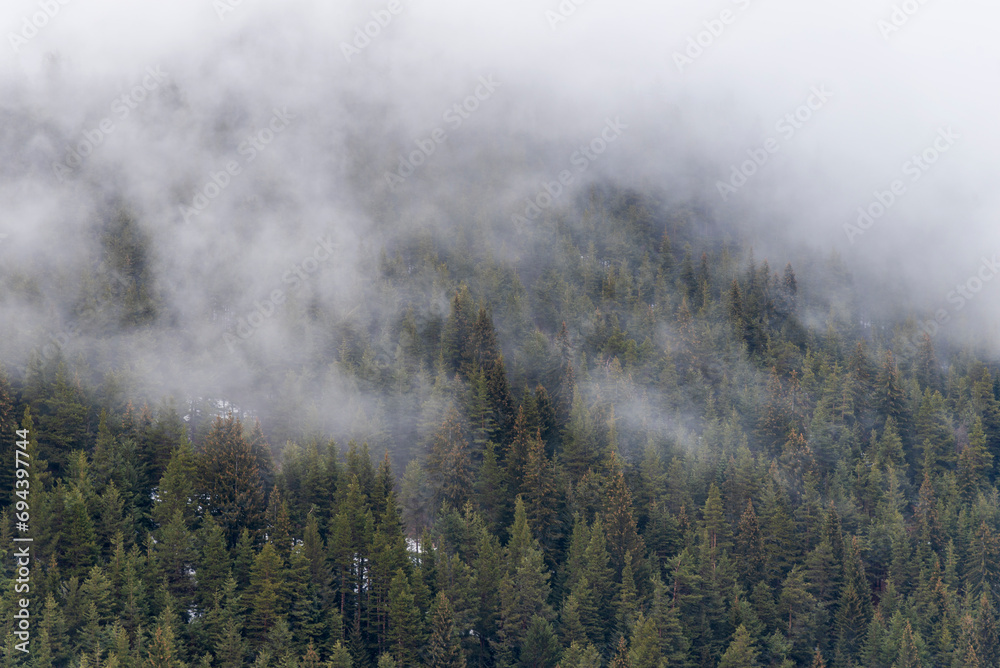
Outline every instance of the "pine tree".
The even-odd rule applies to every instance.
[[[246,528],[252,539],[264,529],[266,505],[264,484],[258,464],[258,457],[245,437],[241,423],[231,414],[224,418],[216,418],[206,438],[198,463],[203,507],[215,517],[226,534],[230,545],[235,544],[241,532]]]
[[[849,580],[843,590],[837,610],[835,627],[837,634],[836,649],[839,663],[852,661],[861,650],[863,629],[867,628],[868,620],[865,611],[865,598],[868,592],[858,592],[854,582]]]
[[[803,569],[798,565],[794,565],[782,585],[778,608],[778,613],[784,624],[785,637],[791,645],[794,653],[798,655],[803,662],[807,659],[811,639],[810,632],[814,625],[817,602],[815,598],[808,590],[805,580]]]
[[[522,499],[518,497],[515,506],[515,518],[507,548],[508,577],[500,582],[501,621],[500,626],[501,644],[511,649],[521,645],[532,618],[538,615],[548,619],[553,616],[547,602],[550,589],[549,582],[550,574],[545,566],[541,550],[529,529]]]
[[[978,658],[984,666],[997,665],[1000,660],[1000,635],[992,596],[985,592],[980,595],[978,613],[976,617],[974,630],[975,638],[975,645],[978,649]]]
[[[202,526],[198,529],[196,542],[199,547],[198,561],[196,569],[196,577],[199,601],[205,609],[210,606],[216,592],[220,591],[224,584],[231,576],[232,563],[226,545],[226,539],[223,531],[210,515],[203,517]]]
[[[285,614],[284,595],[285,585],[282,560],[272,543],[266,543],[256,556],[251,571],[250,582],[246,597],[249,605],[248,632],[249,637],[262,643],[278,618]]]
[[[64,511],[63,509],[62,535],[65,541],[59,555],[60,562],[66,566],[66,575],[82,577],[94,563],[98,555],[97,537],[84,494],[75,485],[63,492]]]
[[[697,290],[697,281],[692,260],[692,253],[690,245],[686,243],[679,278],[689,300],[694,298]]]
[[[590,537],[584,555],[584,573],[589,591],[589,598],[584,595],[585,589],[581,586],[578,595],[581,602],[581,615],[592,641],[600,648],[605,641],[606,627],[606,620],[612,618],[612,601],[614,590],[614,573],[601,518],[598,517],[590,529]],[[588,603],[594,611],[592,618],[587,612]]]
[[[965,591],[973,597],[978,597],[985,592],[989,595],[996,595],[991,590],[996,587],[997,579],[1000,575],[1000,540],[992,529],[983,520],[972,537],[968,550],[965,573]]]
[[[259,419],[255,419],[253,426],[247,436],[247,441],[256,464],[264,489],[265,493],[269,493],[275,481],[275,472],[270,445],[265,436]]]
[[[552,625],[544,617],[536,616],[532,618],[520,652],[520,665],[532,668],[554,668],[557,664],[561,654],[561,649],[555,635]]]
[[[432,611],[432,631],[428,646],[428,658],[426,665],[430,668],[464,668],[467,663],[458,641],[454,624],[454,615],[450,602],[443,592],[439,592]]]
[[[791,263],[787,263],[784,269],[782,284],[782,290],[785,302],[784,304],[785,310],[788,314],[795,314],[797,306],[797,294],[798,290],[797,281]]]
[[[451,311],[445,323],[442,333],[441,348],[448,370],[453,373],[460,370],[467,369],[471,361],[470,338],[473,315],[473,307],[472,300],[467,287],[463,284],[451,299]]]
[[[299,662],[302,668],[321,668],[321,665],[318,653],[313,643],[310,641],[307,647],[306,653],[301,658]]]
[[[434,436],[432,448],[428,456],[427,469],[441,499],[456,507],[461,507],[469,497],[472,491],[473,475],[468,443],[457,411],[453,405],[448,411],[445,419]]]
[[[291,524],[287,502],[283,500],[279,488],[272,488],[266,516],[268,541],[274,544],[277,552],[285,561],[289,558],[293,543],[291,535]]]
[[[748,499],[746,508],[742,516],[737,530],[735,554],[737,558],[736,565],[746,588],[751,589],[764,578],[767,572],[766,554],[760,529],[752,501]]]
[[[729,548],[731,544],[730,537],[731,532],[728,522],[725,520],[721,495],[718,487],[713,483],[709,487],[708,496],[702,513],[704,526],[708,533],[709,545],[713,555],[718,555],[724,550]]]
[[[473,565],[473,583],[474,607],[477,613],[474,625],[477,636],[480,640],[480,651],[485,651],[489,644],[496,638],[500,609],[500,597],[499,592],[500,582],[505,574],[504,554],[498,539],[488,529],[482,528],[475,548],[476,556]]]
[[[15,415],[14,394],[5,367],[0,362],[0,461],[7,462],[12,462],[15,456],[13,452],[15,445],[15,431],[17,427]],[[9,501],[8,497],[15,490],[15,474],[12,466],[4,466],[0,472],[0,504],[5,504]]]
[[[483,462],[478,471],[474,487],[476,504],[482,513],[492,531],[498,534],[502,524],[506,519],[508,508],[507,504],[508,492],[508,487],[504,472],[497,455],[496,444],[489,440],[484,447]]]
[[[492,317],[485,307],[480,306],[470,334],[469,347],[471,362],[474,367],[485,368],[501,356],[500,349]]]
[[[572,642],[563,655],[559,665],[562,668],[599,668],[603,665],[600,653],[593,645],[584,643]]]
[[[924,468],[930,470],[932,476],[937,477],[947,470],[951,469],[955,461],[954,433],[947,411],[944,397],[938,392],[931,392],[928,388],[924,393],[919,407],[914,416],[914,443],[918,444],[917,460],[923,463]]]
[[[190,574],[196,559],[193,536],[186,526],[182,509],[177,509],[169,523],[160,532],[155,554],[160,578],[165,583],[172,595],[183,604],[187,604],[194,593],[194,581]]]
[[[399,668],[399,665],[395,659],[389,654],[383,654],[379,656],[377,664],[377,668]]]
[[[557,545],[561,536],[558,520],[555,475],[552,465],[545,452],[545,445],[538,434],[529,440],[526,465],[521,480],[521,493],[524,499],[527,518],[534,534],[539,537],[539,541],[546,553],[551,553]]]
[[[760,442],[767,452],[776,454],[787,439],[791,424],[789,419],[790,409],[789,402],[776,367],[772,367],[765,392],[765,402],[757,424],[757,435]]]
[[[339,639],[332,649],[330,657],[327,663],[327,668],[353,668],[354,663],[350,653]]]
[[[664,658],[668,661],[668,665],[682,665],[686,663],[689,647],[689,641],[685,635],[680,621],[678,608],[674,604],[671,595],[658,573],[654,573],[652,580],[652,603],[649,617],[655,621],[660,643],[661,652]]]
[[[958,484],[963,498],[967,501],[972,501],[980,491],[988,485],[988,472],[993,468],[993,457],[987,448],[987,443],[981,419],[977,417],[969,435],[969,442],[962,450],[958,457]]]
[[[179,653],[173,627],[168,618],[170,614],[166,613],[160,617],[153,631],[152,637],[149,642],[148,655],[142,668],[183,668],[184,664],[179,657]]]
[[[905,623],[903,635],[899,649],[898,657],[894,665],[900,668],[921,668],[923,664],[920,659],[915,643],[913,630],[908,619]]]
[[[766,556],[765,560],[770,570],[769,575],[771,583],[776,586],[783,578],[796,556],[800,546],[795,539],[793,523],[788,511],[789,502],[783,490],[776,482],[776,467],[773,463],[761,498],[760,529],[765,541],[764,545]]]
[[[410,536],[417,536],[430,525],[434,509],[434,490],[425,467],[418,460],[414,459],[407,464],[400,486],[400,502],[402,509],[403,521],[408,528]]]
[[[568,646],[574,642],[585,643],[589,642],[586,629],[583,624],[580,609],[580,605],[579,601],[574,593],[570,593],[563,600],[562,606],[559,617],[560,622],[559,629],[563,643]]]
[[[603,523],[605,527],[609,551],[616,571],[620,571],[624,567],[626,554],[631,554],[636,562],[645,554],[645,546],[638,532],[632,501],[632,494],[625,480],[624,473],[616,454],[612,452],[609,466],[610,472],[610,479],[605,489]]]
[[[527,418],[524,411],[524,406],[519,406],[512,429],[512,433],[509,440],[509,446],[504,457],[504,463],[507,480],[511,482],[513,494],[521,493],[523,485],[523,479],[527,470],[531,436],[528,431]]]
[[[566,467],[577,480],[589,467],[596,463],[597,449],[595,431],[589,410],[584,401],[580,388],[574,387],[572,391],[572,402],[567,424],[563,436],[563,450],[561,459]]]
[[[388,643],[387,649],[401,666],[415,665],[424,634],[420,617],[406,573],[400,567],[393,578],[389,596]]]
[[[740,625],[737,629],[729,646],[718,664],[718,668],[759,668],[761,664],[758,658],[759,652],[754,641],[744,625]]]
[[[506,372],[504,360],[504,356],[501,354],[486,367],[486,380],[487,392],[493,413],[493,419],[495,424],[492,436],[492,440],[499,443],[506,443],[512,428],[515,417],[514,402]]]
[[[931,337],[924,332],[917,347],[917,355],[914,361],[914,374],[919,383],[920,389],[940,390],[940,367],[935,354]]]
[[[214,604],[206,616],[206,624],[213,651],[221,667],[234,668],[244,665],[243,660],[247,650],[247,644],[242,636],[241,596],[236,593],[236,580],[230,577],[221,588],[213,593]]]
[[[898,422],[904,414],[906,397],[901,384],[894,356],[890,350],[885,352],[881,366],[875,381],[875,406],[879,413],[887,417],[891,417]]]
[[[659,635],[655,620],[651,618],[646,618],[640,613],[636,621],[635,627],[630,644],[629,660],[632,668],[661,668],[665,662],[662,652]]]
[[[884,430],[877,443],[875,461],[877,465],[883,468],[891,466],[897,468],[905,465],[905,457],[902,442],[897,427],[896,419],[891,415],[886,418]]]
[[[635,580],[632,565],[632,558],[631,553],[626,553],[625,562],[621,576],[621,582],[618,587],[618,591],[615,597],[614,604],[616,628],[619,635],[624,636],[630,635],[639,613]]]
[[[609,666],[611,668],[631,668],[628,650],[627,643],[624,637],[620,637],[615,648],[615,652],[610,661]]]
[[[56,472],[64,472],[69,464],[69,457],[72,451],[84,448],[84,440],[86,420],[86,409],[81,400],[79,389],[71,381],[64,363],[59,362],[52,391],[43,402],[43,409],[39,415],[39,424],[41,455],[45,457]]]

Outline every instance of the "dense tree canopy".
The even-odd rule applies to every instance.
[[[237,414],[206,402],[148,408],[142,399],[113,392],[81,361],[35,358],[23,369],[0,371],[0,447],[11,462],[15,427],[29,430],[32,461],[32,654],[26,659],[13,649],[13,560],[3,560],[0,626],[9,665],[93,667],[390,666],[700,667],[735,666],[989,666],[1000,660],[1000,492],[1000,372],[996,366],[924,337],[915,353],[893,354],[910,324],[890,330],[864,322],[843,283],[835,301],[820,284],[835,281],[836,268],[773,271],[746,247],[701,238],[683,212],[660,220],[633,194],[614,193],[590,199],[573,226],[551,219],[535,232],[547,256],[535,262],[498,259],[469,239],[437,242],[418,233],[385,249],[378,288],[402,307],[367,313],[333,327],[335,357],[315,366],[350,382],[359,398],[358,418],[349,433],[324,433],[313,418],[323,405],[273,406]],[[4,502],[1,550],[11,546],[15,478],[0,473]],[[142,297],[142,255],[133,265],[115,264]],[[135,308],[122,316],[140,321],[155,310]]]

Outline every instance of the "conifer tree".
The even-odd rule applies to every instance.
[[[589,641],[586,629],[583,624],[580,609],[580,604],[576,595],[571,592],[563,600],[562,606],[559,617],[559,627],[563,643],[568,646],[574,643],[581,643],[585,644]]]
[[[432,630],[428,646],[428,657],[426,665],[430,668],[462,668],[466,667],[466,661],[458,641],[454,624],[454,615],[450,602],[443,592],[439,592],[432,610]]]
[[[158,502],[153,509],[153,519],[161,526],[170,522],[176,512],[180,511],[186,524],[190,525],[195,516],[196,506],[196,496],[195,485],[197,469],[197,461],[192,446],[184,435],[179,444],[170,455],[169,461],[157,489]],[[99,444],[101,439],[99,430]]]
[[[177,509],[169,523],[160,531],[155,553],[160,579],[165,583],[172,595],[183,604],[187,604],[194,593],[194,581],[190,574],[197,558],[193,548],[194,540],[184,521],[183,511]]]
[[[993,597],[984,591],[980,596],[978,613],[975,620],[974,633],[974,642],[977,649],[978,658],[983,665],[996,665],[1000,659],[1000,631],[998,627]]]
[[[884,355],[880,369],[875,380],[875,405],[880,414],[890,417],[899,422],[905,411],[905,395],[899,377],[898,369],[892,351],[888,350]]]
[[[416,607],[413,594],[410,588],[409,579],[401,567],[394,575],[389,596],[388,642],[387,649],[401,666],[415,665],[424,634],[419,611]]]
[[[737,530],[735,551],[737,568],[747,589],[751,589],[764,578],[767,572],[766,554],[757,517],[753,505],[752,500],[748,500]]]
[[[274,625],[285,612],[284,597],[284,589],[285,585],[282,560],[271,542],[265,544],[255,558],[251,571],[249,587],[246,596],[248,604],[248,636],[258,642],[263,642]]]
[[[330,657],[327,663],[328,668],[353,668],[354,662],[348,649],[347,649],[339,639],[332,649]]]
[[[626,553],[625,564],[622,571],[621,578],[615,598],[614,603],[616,627],[619,635],[624,636],[630,636],[639,613],[635,579],[632,567],[632,558],[631,553]]]
[[[487,386],[485,370],[481,367],[475,369],[470,373],[467,405],[466,412],[468,416],[470,425],[472,449],[480,458],[483,454],[486,444],[495,432],[495,422]]]
[[[453,405],[447,412],[445,419],[434,436],[432,448],[428,456],[427,469],[435,486],[439,491],[440,499],[449,503],[454,507],[461,507],[469,497],[472,491],[473,474],[467,441],[458,412]]]
[[[79,389],[74,383],[64,363],[60,361],[58,365],[53,386],[49,395],[42,403],[42,410],[38,416],[40,435],[41,455],[45,457],[56,472],[64,472],[69,464],[69,456],[73,450],[83,449],[85,445],[84,439],[86,420],[86,409],[81,400]]]
[[[527,418],[522,404],[518,409],[513,425],[508,447],[504,457],[504,462],[506,473],[506,477],[513,485],[512,493],[520,493],[522,489],[523,479],[527,469],[528,452],[530,447],[531,435],[528,431]]]
[[[4,365],[0,362],[0,461],[7,462],[13,461],[15,456],[13,452],[15,445],[15,431],[18,427],[16,423],[13,388],[12,388]],[[5,505],[9,502],[8,496],[15,490],[15,476],[13,466],[4,466],[0,473],[0,504]]]
[[[645,554],[645,546],[639,534],[635,518],[631,492],[625,480],[623,468],[616,454],[612,451],[609,464],[610,479],[605,489],[603,521],[613,565],[619,573],[624,566],[626,554],[631,554],[636,561]]]
[[[891,466],[897,468],[905,465],[905,454],[903,448],[902,441],[898,432],[896,419],[890,414],[886,419],[884,430],[877,443],[875,463],[881,467]]]
[[[559,665],[562,668],[599,668],[603,665],[600,653],[593,645],[584,643],[572,642],[563,655]]]
[[[662,652],[658,631],[654,618],[645,618],[640,612],[636,621],[635,628],[630,644],[629,658],[632,668],[660,668],[665,662]]]
[[[475,551],[476,555],[473,565],[473,584],[474,607],[476,611],[475,630],[480,640],[480,651],[486,651],[488,645],[496,636],[498,626],[500,607],[499,589],[501,580],[505,574],[504,554],[498,539],[484,527],[480,532]]]
[[[537,433],[535,437],[529,440],[526,464],[521,481],[521,491],[525,504],[526,514],[533,531],[539,537],[539,541],[546,553],[552,553],[562,536],[558,522],[555,475],[552,465],[545,452],[545,444]]]
[[[470,340],[470,335],[474,317],[472,300],[467,287],[463,284],[451,299],[451,311],[445,323],[442,333],[442,352],[449,371],[454,372],[468,368],[471,361]]]
[[[486,367],[486,380],[487,392],[493,412],[494,429],[491,439],[499,443],[506,443],[515,419],[514,402],[506,372],[504,356],[501,354]]]
[[[977,417],[969,434],[969,442],[962,450],[958,457],[958,484],[963,498],[967,501],[973,500],[980,490],[984,489],[988,483],[988,472],[993,468],[993,455],[987,450],[987,442],[981,419]]]
[[[242,424],[231,414],[223,418],[216,418],[207,436],[199,458],[200,484],[202,492],[202,505],[215,517],[226,534],[230,545],[235,544],[242,530],[246,529],[253,539],[264,527],[266,504],[264,484],[259,467],[257,455],[244,435]]]
[[[620,637],[616,646],[614,654],[611,659],[609,666],[611,668],[631,668],[631,666],[628,651],[627,643],[624,637]]]
[[[939,363],[936,357],[931,337],[925,333],[921,336],[917,349],[917,353],[914,362],[914,374],[921,390],[927,388],[933,391],[940,390],[940,378],[941,374]]]
[[[545,566],[541,551],[528,525],[523,501],[518,497],[515,507],[515,518],[507,548],[508,576],[500,582],[500,605],[501,609],[500,642],[509,649],[518,647],[522,642],[532,618],[537,615],[548,619],[553,616],[547,601],[550,589],[549,580],[550,574]]]
[[[729,646],[718,664],[719,668],[758,668],[762,665],[759,660],[759,652],[754,641],[744,625],[740,625],[737,629]]]
[[[571,474],[578,479],[596,460],[597,448],[595,431],[589,410],[584,401],[583,396],[579,388],[574,387],[572,391],[572,402],[567,424],[563,436],[563,444],[562,461]]]
[[[469,349],[471,362],[474,367],[485,368],[501,356],[500,349],[492,317],[485,307],[480,306],[470,334]]]
[[[722,498],[718,487],[713,482],[709,488],[706,502],[702,512],[704,526],[707,531],[710,548],[714,554],[720,554],[724,550],[730,547],[730,527],[724,516]]]
[[[968,549],[965,573],[965,590],[972,596],[977,598],[984,593],[995,597],[994,589],[1000,572],[1000,541],[995,532],[984,522],[980,523],[971,539]]]
[[[473,486],[476,502],[489,526],[495,533],[499,533],[501,526],[506,520],[508,510],[508,484],[497,451],[497,446],[493,441],[488,441],[485,446],[482,464],[479,469]]]
[[[545,618],[536,615],[531,621],[519,654],[520,665],[533,668],[555,668],[561,654],[561,649],[557,640],[551,624]]]

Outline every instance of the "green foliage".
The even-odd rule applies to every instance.
[[[432,630],[428,645],[428,658],[425,665],[429,668],[465,668],[466,660],[458,641],[454,620],[454,613],[448,598],[440,591],[432,609]]]
[[[740,625],[737,629],[730,644],[719,663],[719,668],[757,668],[762,665],[758,659],[759,653],[755,643],[744,625]]]
[[[226,534],[230,544],[235,544],[241,532],[246,529],[253,538],[264,529],[266,504],[264,483],[258,463],[258,457],[244,435],[241,423],[231,414],[223,418],[217,418],[207,436],[199,457],[200,487],[203,505],[214,515]]]
[[[87,363],[35,356],[9,378],[0,367],[0,453],[12,460],[18,415],[31,468],[33,642],[32,666],[174,666],[557,666],[938,666],[998,664],[1000,367],[924,338],[913,351],[893,351],[895,322],[864,312],[838,263],[808,257],[778,273],[736,242],[696,235],[693,212],[661,212],[636,194],[594,189],[581,209],[545,224],[543,250],[508,249],[518,264],[491,256],[478,231],[447,241],[422,232],[385,255],[378,289],[348,322],[318,311],[312,333],[335,351],[287,372],[284,388],[324,388],[335,372],[354,422],[325,434],[326,395],[216,418],[213,398],[153,410],[111,375],[97,387]],[[146,245],[131,213],[121,211],[109,223],[104,260],[123,280],[90,280],[112,297],[99,325],[141,326],[160,312]],[[18,478],[11,466],[0,477],[1,548],[7,557],[0,579],[12,586]]]

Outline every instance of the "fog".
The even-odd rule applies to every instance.
[[[19,374],[32,352],[57,343],[68,360],[83,356],[103,370],[126,368],[145,393],[248,397],[247,388],[279,387],[282,371],[306,364],[321,343],[296,322],[317,306],[347,319],[358,307],[380,304],[376,276],[381,249],[400,233],[428,230],[448,235],[484,225],[494,236],[497,256],[517,259],[518,215],[562,177],[565,184],[552,207],[567,206],[585,184],[607,181],[655,194],[668,205],[694,206],[717,225],[751,239],[757,256],[780,266],[790,259],[806,282],[822,280],[795,262],[837,253],[876,312],[898,307],[927,317],[944,308],[950,319],[939,336],[989,341],[1000,317],[1000,282],[980,268],[1000,251],[996,106],[1000,44],[993,38],[1000,7],[985,0],[845,0],[835,3],[770,0],[672,2],[541,0],[484,4],[423,0],[372,2],[180,0],[165,4],[78,0],[7,0],[0,16],[0,233],[0,355]],[[107,223],[125,210],[150,250],[146,258],[160,306],[156,317],[137,330],[117,331],[100,315],[110,308],[97,292],[90,321],[78,325],[82,274],[113,282],[115,273],[101,262],[101,235],[117,234]],[[353,416],[361,400],[334,371],[298,393],[322,393],[327,411]],[[981,289],[957,300],[954,290],[979,275]],[[242,333],[238,322],[257,310],[271,314]]]

